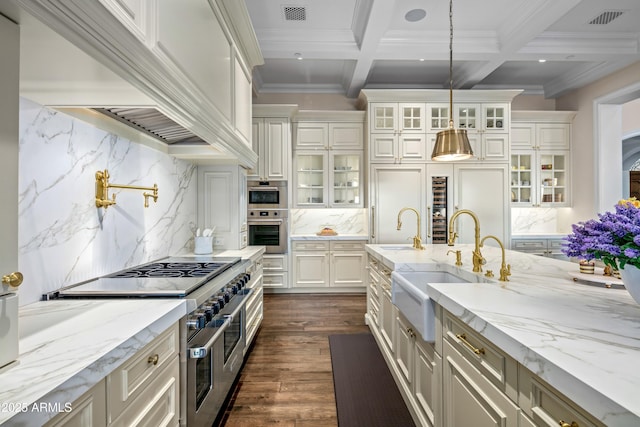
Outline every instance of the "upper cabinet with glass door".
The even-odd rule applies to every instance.
[[[373,103],[370,107],[370,133],[391,133],[395,134],[410,133],[425,133],[425,103]]]
[[[425,103],[374,103],[369,106],[370,139],[369,160],[374,163],[401,163],[424,162],[426,158]]]

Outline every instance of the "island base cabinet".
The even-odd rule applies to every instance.
[[[102,427],[106,426],[106,381],[102,380],[88,391],[82,396],[71,404],[71,411],[67,413],[62,413],[58,415],[45,424],[44,427]]]
[[[544,382],[523,366],[519,366],[519,375],[520,385],[519,404],[523,412],[531,418],[533,425],[541,427],[555,427],[564,423],[571,426],[574,423],[580,427],[604,427],[605,425],[596,420],[585,411],[578,406],[559,392]]]
[[[442,358],[436,353],[434,344],[424,342],[418,339],[415,346],[414,361],[415,370],[414,379],[414,394],[419,412],[419,416],[425,421],[427,426],[432,427],[441,425],[441,398]]]
[[[512,401],[489,381],[448,342],[444,341],[443,349],[443,427],[473,426],[478,427],[517,427],[520,410]]]

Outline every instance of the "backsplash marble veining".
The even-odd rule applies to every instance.
[[[20,110],[19,191],[19,267],[26,279],[20,289],[20,305],[39,300],[43,293],[169,255],[189,252],[191,243],[190,225],[196,222],[195,165],[99,129],[62,113],[48,109],[25,99],[21,99]],[[144,208],[143,192],[132,190],[110,190],[117,194],[117,204],[107,209],[95,207],[95,171],[109,169],[111,183],[144,186],[158,185],[160,193],[156,204],[151,199],[149,208]]]
[[[307,234],[314,234],[325,227],[331,227],[340,234],[368,234],[367,209],[290,209],[290,234],[294,235]]]
[[[567,233],[571,232],[571,226],[565,222],[566,213],[570,208],[511,208],[511,232],[513,235],[526,234],[544,234]]]

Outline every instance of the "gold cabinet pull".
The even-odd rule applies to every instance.
[[[149,356],[148,361],[149,364],[157,365],[159,361],[159,355],[157,354],[153,354],[155,355]]]
[[[462,333],[464,334],[457,334],[456,337],[460,340],[469,348],[476,354],[478,355],[482,354],[484,356],[485,352],[484,348],[477,348],[472,345],[468,340],[467,342],[466,334]],[[569,426],[572,427],[574,426]]]
[[[13,287],[17,287],[21,285],[23,281],[23,274],[20,272],[14,272],[9,274],[2,277],[2,283]]]
[[[563,427],[579,427],[579,425],[577,422],[573,421],[572,420],[571,424],[568,423],[563,420],[560,420],[559,423],[560,426]]]

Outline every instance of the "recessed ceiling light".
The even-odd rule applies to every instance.
[[[405,20],[409,22],[416,22],[421,20],[425,18],[427,12],[423,9],[412,9],[405,14]]]
[[[302,53],[295,53],[294,56],[297,60],[302,60],[303,58],[301,54]]]
[[[426,60],[424,58],[420,58],[419,60],[420,62],[424,62]]]
[[[546,59],[539,59],[538,62],[541,63],[545,63],[546,61]]]

